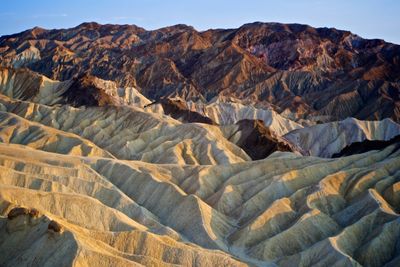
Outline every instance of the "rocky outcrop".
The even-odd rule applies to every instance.
[[[17,207],[12,209],[8,212],[7,217],[10,221],[11,220],[19,216],[24,215],[28,215],[32,218],[36,218],[39,217],[39,213],[40,214],[38,210],[33,208],[31,209],[30,209],[23,207]]]
[[[21,215],[28,215],[30,213],[29,210],[29,209],[21,207],[16,207],[18,208],[14,208],[7,214],[7,218],[10,220],[11,220]]]
[[[5,225],[4,229],[6,233],[10,234],[14,234],[17,232],[22,232],[39,223],[41,215],[38,210],[34,208],[30,209],[25,207],[18,207],[18,206],[11,209],[7,214],[7,221],[3,224]],[[10,206],[9,203],[3,203],[4,206]],[[15,204],[11,204],[11,206],[15,206]],[[30,203],[25,203],[28,204]]]
[[[52,220],[51,220],[48,225],[48,230],[53,232],[56,233],[62,233],[63,231],[63,226],[56,221]]]

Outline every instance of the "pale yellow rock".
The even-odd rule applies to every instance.
[[[122,159],[141,160],[154,163],[167,163],[200,165],[223,164],[242,162],[250,160],[249,156],[240,148],[228,141],[218,127],[202,124],[183,124],[169,117],[152,113],[146,113],[141,109],[133,107],[74,108],[66,106],[60,107],[54,107],[12,100],[0,94],[0,102],[4,111],[8,111],[28,120],[42,124],[49,127],[76,134],[82,138],[88,140],[115,157]]]
[[[215,122],[221,125],[225,125],[234,124],[239,121],[244,119],[253,120],[262,120],[266,126],[270,127],[274,132],[281,136],[293,130],[303,128],[303,126],[278,114],[273,109],[262,109],[236,102],[215,101],[207,104],[191,102],[187,103],[189,109],[197,112],[211,119]]]
[[[18,86],[14,81],[3,87],[0,99],[0,266],[382,266],[386,264],[394,266],[400,262],[399,244],[400,178],[400,144],[394,144],[382,150],[334,159],[306,156],[285,152],[276,152],[264,160],[251,161],[244,151],[226,139],[220,127],[194,123],[184,124],[160,113],[128,105],[137,96],[135,91],[124,91],[125,103],[117,107],[85,107],[51,106],[9,98],[20,98]],[[398,127],[390,122],[356,122],[357,128],[367,137],[387,138]],[[36,102],[49,101],[58,96],[50,93],[58,88],[53,82],[43,80]],[[9,220],[6,215],[15,207],[36,208],[39,215],[33,219],[25,214]],[[221,117],[221,121],[250,114],[255,119],[258,111],[248,111],[229,106],[224,112],[234,114],[233,118]],[[98,80],[98,86],[104,87],[112,96],[118,88],[111,82]],[[273,125],[283,133],[295,125],[282,119]],[[320,151],[333,137],[327,136],[319,144],[309,143]],[[48,230],[50,221],[55,221],[63,231]],[[322,67],[330,58],[319,58]],[[217,118],[221,107],[213,109]],[[146,103],[144,98],[134,103]]]
[[[66,228],[62,236],[69,235],[83,252],[79,253],[71,246],[66,255],[77,259],[74,264],[105,261],[108,265],[126,266],[134,263],[159,265],[168,264],[194,265],[193,259],[201,259],[201,265],[240,265],[227,255],[230,254],[248,264],[262,265],[277,264],[281,266],[302,265],[355,265],[371,262],[372,267],[394,260],[396,237],[387,233],[398,230],[398,204],[391,193],[382,194],[378,192],[395,192],[395,181],[400,178],[399,166],[400,150],[394,145],[384,150],[338,159],[326,159],[307,157],[278,155],[264,160],[227,165],[203,166],[171,164],[163,165],[96,157],[79,157],[70,155],[54,154],[14,144],[0,144],[0,207],[4,216],[11,204],[37,208],[44,215],[61,223]],[[8,265],[13,263],[12,259],[5,259]],[[387,173],[396,178],[388,179]],[[25,231],[29,231],[30,227],[24,226]]]

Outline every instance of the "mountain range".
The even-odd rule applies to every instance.
[[[366,40],[348,31],[297,24],[251,23],[235,29],[214,29],[198,31],[188,25],[177,25],[149,31],[134,25],[102,25],[91,21],[73,28],[48,30],[37,27],[15,34],[0,37],[0,266],[399,266],[400,259],[400,46],[380,40]]]
[[[0,38],[0,59],[2,67],[26,67],[49,78],[63,81],[86,75],[91,75],[106,80],[112,80],[120,87],[135,87],[146,97],[156,100],[165,97],[179,97],[184,99],[209,101],[217,97],[234,97],[262,107],[271,107],[279,113],[284,113],[296,119],[312,117],[329,117],[322,120],[340,120],[349,117],[372,120],[389,117],[398,122],[400,115],[399,100],[400,82],[400,46],[379,40],[366,40],[350,32],[327,28],[315,28],[305,25],[296,24],[256,23],[246,24],[237,29],[221,29],[198,32],[191,26],[177,25],[150,31],[131,25],[102,25],[95,23],[84,23],[74,28],[57,30],[33,29]],[[94,104],[84,102],[80,104]]]

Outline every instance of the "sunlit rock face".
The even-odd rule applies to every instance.
[[[348,32],[300,25],[253,23],[235,29],[200,32],[182,24],[149,32],[136,26],[104,25],[86,23],[71,29],[49,30],[38,28],[0,38],[0,198],[0,266],[398,266],[400,262],[400,177],[399,72],[399,47],[379,40],[365,40]]]

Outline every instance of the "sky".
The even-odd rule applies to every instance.
[[[235,28],[247,23],[258,21],[267,22],[298,23],[306,24],[316,27],[333,27],[344,30],[349,30],[367,39],[379,38],[393,43],[400,44],[400,0],[274,0],[200,0],[196,1],[186,0],[68,0],[61,1],[53,0],[0,0],[0,35],[16,33],[37,26],[48,29],[73,27],[83,22],[91,22],[121,24],[134,24],[147,29],[152,29],[179,24],[186,24],[194,27],[198,30],[205,30],[211,28]]]

